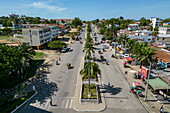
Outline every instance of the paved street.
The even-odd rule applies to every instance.
[[[29,101],[16,112],[19,113],[51,113],[49,112],[58,113],[74,113],[78,112],[73,109],[73,104],[76,86],[78,71],[81,64],[80,63],[82,58],[84,58],[82,50],[83,46],[79,41],[75,41],[75,43],[71,44],[72,52],[69,52],[60,54],[61,61],[59,61],[60,65],[55,65],[55,60],[50,68],[50,73],[48,73],[41,78],[40,79],[36,87],[37,91],[38,89],[38,94]],[[99,87],[104,89],[104,91],[100,93],[104,93],[107,106],[107,108],[102,112],[105,113],[147,113],[147,112],[135,96],[129,92],[129,86],[123,75],[114,61],[116,59],[111,59],[112,50],[111,52],[109,48],[107,51],[102,54],[108,61],[110,65],[102,64],[104,63],[99,63],[100,68],[102,72],[102,76],[103,86]],[[66,66],[67,63],[71,63],[72,67],[72,69],[67,69]],[[96,50],[95,56],[99,59],[99,55],[97,51]],[[84,31],[81,35],[82,38],[86,37]],[[101,45],[95,47],[100,48],[103,46]],[[101,38],[97,34],[98,40]],[[94,31],[92,30],[92,34],[94,34]],[[52,98],[52,102],[51,104],[51,100]],[[109,81],[110,85],[108,83]]]
[[[74,50],[72,52],[62,53],[60,55],[61,61],[60,61],[57,59],[55,59],[59,61],[60,65],[56,65],[56,61],[55,60],[50,68],[50,73],[47,73],[47,77],[42,78],[42,83],[40,82],[38,82],[37,86],[36,86],[39,93],[31,100],[18,110],[17,113],[28,113],[32,112],[37,113],[52,111],[58,113],[62,111],[65,113],[66,112],[74,111],[72,107],[73,105],[74,96],[75,92],[75,88],[77,80],[78,70],[80,66],[80,61],[83,55],[83,51],[82,53],[83,48],[83,44],[79,44],[81,43],[79,41],[75,41],[74,44],[68,46]],[[66,66],[67,63],[71,63],[72,69],[67,69]],[[81,37],[85,37],[85,33],[84,31],[81,35]],[[52,107],[50,104],[50,98],[52,98]],[[58,91],[56,91],[56,87],[58,87]]]
[[[114,111],[114,113],[138,113],[147,113],[147,112],[136,97],[131,93],[129,91],[130,86],[119,69],[115,62],[115,59],[111,58],[111,54],[112,54],[115,52],[110,50],[111,48],[107,49],[105,53],[104,51],[102,55],[108,61],[109,65],[107,65],[104,63],[98,62],[100,63],[98,63],[102,72],[102,75],[103,85],[105,89],[105,97],[107,105],[107,108],[105,112]],[[100,44],[102,45],[94,46],[97,48],[101,49],[105,44]],[[95,57],[100,58],[100,54],[99,56],[98,51],[97,49]],[[101,37],[97,35],[98,39],[98,42],[101,38]],[[93,30],[92,34],[95,34],[93,33],[97,31],[95,29],[95,31]],[[110,84],[110,85],[108,84],[109,82]]]

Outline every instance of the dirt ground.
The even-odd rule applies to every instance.
[[[54,60],[59,59],[59,57],[61,53],[56,51],[57,50],[34,50],[37,52],[42,52],[46,55],[48,55],[43,59],[45,59],[44,64],[51,64]]]

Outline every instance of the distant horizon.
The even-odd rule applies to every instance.
[[[27,1],[19,0],[12,1],[14,0],[8,0],[8,2],[5,0],[1,0],[0,3],[0,7],[1,13],[0,11],[0,16],[8,16],[8,14],[14,14],[25,15],[31,17],[38,17],[46,19],[73,19],[78,16],[81,20],[90,21],[97,19],[103,20],[102,19],[118,18],[123,15],[124,19],[131,19],[138,20],[143,17],[147,19],[150,19],[150,17],[155,17],[163,19],[170,18],[167,14],[169,14],[170,6],[170,1],[168,0],[161,1],[149,0],[144,0],[140,1],[132,0],[129,1],[125,0],[109,0],[105,1],[101,0],[88,0],[84,1],[76,0],[31,0]]]

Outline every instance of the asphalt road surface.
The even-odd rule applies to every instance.
[[[77,79],[79,67],[83,64],[80,64],[81,59],[84,58],[82,50],[83,50],[83,45],[79,41],[75,41],[75,43],[71,44],[72,52],[62,53],[60,55],[61,61],[59,61],[60,65],[56,65],[55,60],[52,65],[51,64],[50,73],[45,74],[44,77],[41,78],[37,81],[36,88],[39,93],[15,112],[19,113],[81,113],[76,111],[73,108],[73,102],[74,98]],[[99,65],[102,72],[102,76],[103,86],[99,86],[104,89],[106,90],[102,92],[100,92],[105,94],[105,96],[107,107],[103,112],[104,113],[147,113],[147,112],[135,96],[129,92],[129,86],[123,75],[120,71],[114,60],[110,58],[111,54],[111,51],[108,51],[102,54],[108,60],[109,64],[109,65],[104,64],[100,62],[98,62]],[[72,69],[67,69],[66,66],[67,63],[71,63],[72,67]],[[84,41],[85,33],[86,32],[82,32],[81,35],[82,41]],[[92,28],[92,36],[98,30]],[[95,56],[99,58],[99,53],[98,55],[97,49],[95,55]],[[102,48],[102,44],[95,47],[100,48]],[[101,37],[97,35],[98,39],[96,40],[100,40]],[[110,84],[107,83],[109,82]]]

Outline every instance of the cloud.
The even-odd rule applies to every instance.
[[[44,9],[56,11],[62,11],[68,9],[66,8],[52,5],[47,4],[49,3],[43,2],[34,2],[32,3],[28,6],[34,7],[40,9]]]

